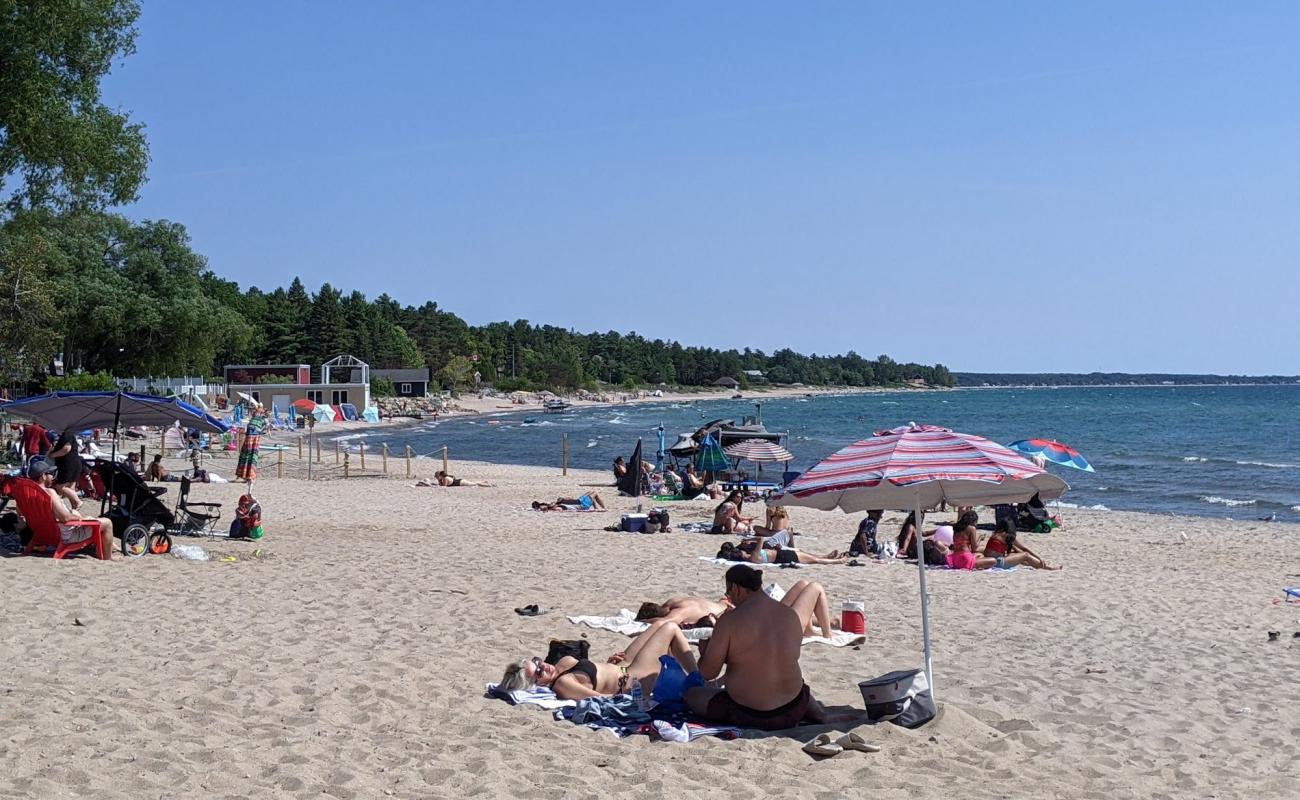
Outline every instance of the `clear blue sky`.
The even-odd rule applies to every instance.
[[[877,354],[970,370],[1300,373],[1300,7],[1293,3],[725,3],[145,2],[137,51],[106,81],[105,97],[146,124],[152,152],[149,182],[130,216],[182,221],[219,275],[269,288],[300,275],[313,291],[322,281],[415,304],[431,299],[473,323],[520,318],[588,331],[614,329],[711,346]]]

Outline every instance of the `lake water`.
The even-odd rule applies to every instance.
[[[963,390],[769,399],[762,401],[762,418],[769,430],[789,431],[788,447],[797,458],[791,469],[802,470],[848,443],[871,436],[873,431],[914,422],[939,425],[1003,442],[1039,437],[1069,443],[1085,455],[1097,471],[1092,473],[1048,465],[1073,487],[1063,499],[1063,505],[1253,519],[1275,515],[1278,520],[1300,521],[1300,385],[1273,386],[1155,387]],[[395,452],[408,443],[418,454],[435,454],[447,444],[453,459],[559,466],[562,434],[569,435],[571,467],[606,469],[617,455],[629,456],[637,438],[642,436],[648,461],[658,446],[657,425],[664,424],[668,445],[708,420],[752,415],[754,400],[704,400],[678,404],[658,403],[577,409],[563,414],[504,414],[453,418],[364,436],[369,449],[386,441]]]

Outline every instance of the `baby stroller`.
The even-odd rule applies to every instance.
[[[92,471],[92,478],[108,500],[109,507],[107,515],[113,525],[114,536],[122,541],[121,548],[125,556],[138,556],[146,553],[165,554],[171,550],[171,538],[168,531],[175,525],[175,514],[158,498],[167,491],[165,487],[151,487],[136,474],[118,463],[106,461],[97,461]]]

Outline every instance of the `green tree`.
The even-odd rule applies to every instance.
[[[7,380],[14,377],[24,378],[47,363],[56,352],[57,338],[53,331],[55,309],[48,284],[41,277],[53,257],[53,246],[39,230],[23,231],[6,226],[0,229],[0,376]]]
[[[100,81],[110,70],[113,60],[133,53],[139,9],[138,0],[0,0],[0,193],[12,213],[24,208],[87,209],[133,202],[145,177],[148,154],[142,127],[101,102]]]

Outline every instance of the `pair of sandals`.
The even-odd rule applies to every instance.
[[[850,732],[836,738],[828,733],[821,733],[802,747],[803,751],[811,755],[822,758],[830,758],[848,750],[854,750],[866,753],[881,752],[881,747],[868,742],[857,733]]]
[[[530,604],[514,609],[515,613],[521,616],[539,616],[546,613],[545,609],[536,604]]]

